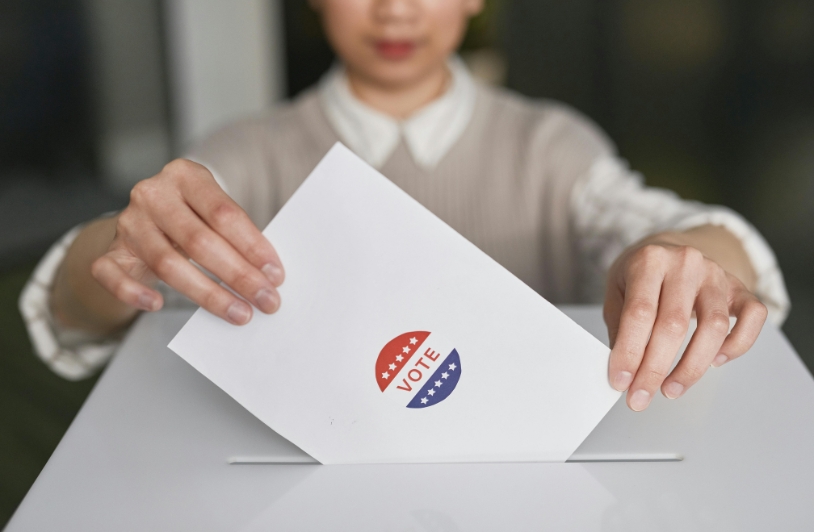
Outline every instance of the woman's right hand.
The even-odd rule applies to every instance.
[[[158,175],[138,183],[132,190],[128,207],[118,215],[115,237],[107,252],[92,263],[91,272],[94,278],[119,300],[133,307],[153,312],[164,306],[161,294],[152,287],[158,278],[210,312],[236,325],[243,325],[250,321],[253,312],[247,301],[265,313],[274,313],[280,306],[280,296],[276,288],[284,281],[284,270],[276,251],[243,211],[218,185],[210,172],[203,166],[188,160],[179,159],[169,163]],[[193,260],[227,284],[239,297],[212,280],[188,260]]]

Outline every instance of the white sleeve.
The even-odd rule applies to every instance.
[[[571,198],[572,218],[585,268],[592,277],[602,279],[613,262],[625,248],[650,234],[665,231],[682,231],[704,225],[722,226],[739,239],[757,275],[756,294],[769,309],[769,319],[776,324],[781,324],[789,312],[790,303],[782,275],[772,250],[757,230],[742,217],[728,208],[683,200],[674,193],[663,189],[646,187],[641,176],[633,172],[618,158],[606,157],[596,161],[585,177],[575,188]]]
[[[119,345],[120,337],[96,336],[85,332],[64,327],[56,322],[50,308],[50,296],[55,277],[68,249],[81,231],[82,226],[78,226],[70,231],[51,247],[38,264],[23,290],[19,300],[19,307],[30,337],[34,351],[55,373],[68,380],[79,380],[90,376],[107,361]]]

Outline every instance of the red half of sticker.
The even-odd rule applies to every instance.
[[[419,349],[430,333],[426,331],[415,331],[402,334],[386,344],[379,354],[376,364],[376,377],[380,390],[384,391],[403,367]]]

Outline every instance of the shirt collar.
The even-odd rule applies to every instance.
[[[359,156],[373,166],[380,169],[390,157],[402,138],[417,165],[426,170],[432,170],[460,137],[472,118],[476,96],[475,82],[460,59],[454,56],[448,63],[451,74],[451,82],[443,95],[423,107],[404,120],[397,120],[366,105],[352,94],[343,66],[338,65],[331,69],[322,79],[319,86],[319,95],[328,120],[344,143]]]

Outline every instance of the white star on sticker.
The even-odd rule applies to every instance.
[[[441,374],[442,378],[447,379],[449,376],[450,375],[446,372],[445,372]]]
[[[443,383],[439,380],[435,381],[435,387],[440,387],[442,384]]]
[[[397,362],[401,362],[402,361],[404,357],[400,354],[396,356],[396,360]]]
[[[406,346],[401,350],[406,354],[410,352],[410,348]]]
[[[421,403],[423,404],[427,404],[428,400],[425,396],[424,398],[421,398]]]
[[[388,379],[390,375],[388,372],[384,372],[383,374],[382,372],[382,378],[384,379]]]
[[[392,362],[389,366],[390,371],[391,370],[395,370],[396,368],[396,364],[392,364]]]
[[[455,363],[451,363],[450,365],[449,363],[449,369],[452,371],[454,371],[456,368],[457,367]]]
[[[431,388],[432,389],[429,389],[427,393],[429,394],[427,395],[433,396],[435,394],[435,390]]]
[[[414,337],[410,339],[410,343],[411,345],[415,345],[417,343],[417,339]]]

